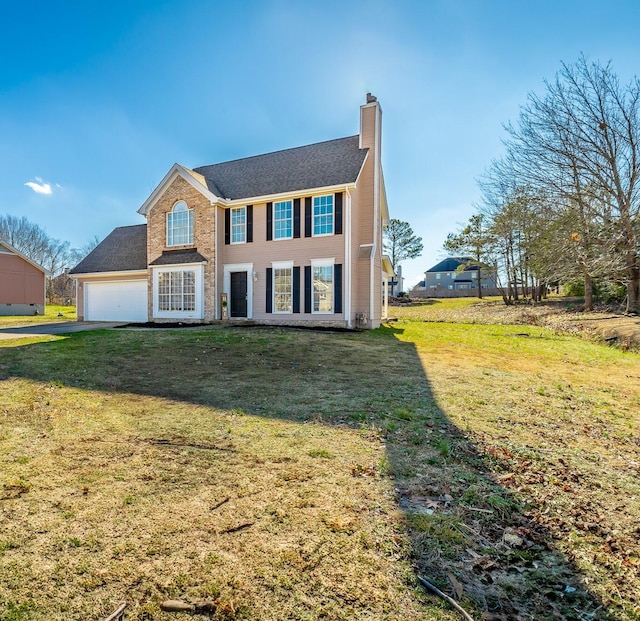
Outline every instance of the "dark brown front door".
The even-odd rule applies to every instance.
[[[230,277],[230,317],[247,317],[247,272],[231,272]]]

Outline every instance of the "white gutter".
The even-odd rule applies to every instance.
[[[146,278],[148,274],[148,269],[143,270],[134,270],[120,271],[102,272],[84,273],[70,274],[68,275],[76,280],[76,281],[88,278],[96,278],[101,277],[109,278],[127,276],[143,276]]]
[[[243,206],[249,204],[259,204],[279,200],[284,200],[292,198],[297,198],[322,195],[329,193],[342,192],[346,188],[355,189],[355,183],[350,183],[346,185],[345,184],[302,189],[281,193],[267,195],[247,197],[238,199],[221,199],[217,202],[222,206],[226,207]]]

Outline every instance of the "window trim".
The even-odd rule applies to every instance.
[[[294,233],[294,206],[293,199],[286,199],[279,201],[274,201],[272,209],[272,239],[273,241],[293,239]],[[282,218],[278,219],[276,216],[277,206],[284,204],[289,204],[290,208],[290,216],[287,218]],[[290,234],[287,236],[279,236],[276,234],[277,230],[277,223],[289,221]]]
[[[315,315],[324,315],[335,314],[335,279],[334,281],[335,258],[329,259],[313,259],[310,261],[311,265],[311,313]],[[332,299],[331,310],[315,310],[315,282],[313,277],[314,269],[317,267],[327,267],[331,268],[331,291]]]
[[[168,266],[153,266],[153,318],[177,318],[204,319],[204,266],[200,263],[185,264]],[[184,311],[178,311],[160,310],[159,295],[159,277],[161,273],[174,272],[189,272],[187,271],[195,272],[195,299],[194,310]]]
[[[312,216],[311,229],[312,237],[323,237],[330,236],[335,234],[335,196],[331,194],[312,196],[311,215]],[[315,233],[316,225],[316,219],[327,216],[328,214],[315,214],[316,203],[316,199],[328,198],[331,199],[331,228],[330,232],[322,233]]]
[[[293,298],[294,294],[293,279],[293,273],[294,261],[280,261],[271,263],[272,270],[272,314],[293,314],[294,299]],[[290,276],[290,289],[289,293],[290,305],[290,310],[276,310],[276,270],[289,270]]]
[[[230,245],[247,244],[247,209],[246,205],[241,207],[234,207],[230,208],[230,216],[229,227],[230,225],[229,241]],[[242,210],[244,213],[244,223],[241,225],[234,225],[233,221],[234,213],[241,212]],[[243,235],[243,239],[238,241],[234,241],[234,226],[238,228],[242,225]]]
[[[192,246],[194,243],[194,230],[195,226],[194,221],[194,210],[182,199],[175,202],[171,210],[166,213],[165,223],[166,229],[165,241],[167,247]],[[183,212],[186,211],[187,215],[187,223],[186,227],[181,227],[181,229],[187,228],[187,241],[184,243],[177,243],[173,242],[175,235],[175,231],[176,227],[171,223],[174,214]],[[176,212],[176,208],[180,208],[184,206],[185,209],[180,209]]]

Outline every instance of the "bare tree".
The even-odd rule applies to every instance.
[[[3,214],[0,218],[0,237],[23,254],[48,270],[54,275],[61,273],[68,264],[71,252],[69,242],[50,238],[40,226],[31,222],[25,217],[17,217]]]
[[[587,278],[587,257],[601,252],[601,263],[608,262],[607,269],[613,274],[622,256],[627,290],[627,312],[640,314],[640,266],[638,254],[638,224],[640,213],[639,181],[640,177],[640,83],[635,77],[627,86],[621,86],[610,65],[591,63],[582,56],[574,65],[563,64],[554,81],[546,83],[546,93],[542,96],[530,94],[526,105],[522,107],[517,126],[510,124],[506,127],[509,137],[506,142],[507,154],[504,160],[494,165],[493,176],[509,175],[519,183],[539,190],[554,201],[557,215],[564,217],[573,212],[576,228],[570,239],[587,244],[575,257]],[[602,230],[610,235],[609,239],[603,239]]]

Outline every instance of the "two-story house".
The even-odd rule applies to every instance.
[[[480,285],[481,289],[495,289],[496,285],[495,274],[487,267],[479,268],[470,257],[448,257],[425,272],[424,288],[427,292],[435,290],[441,291],[478,290],[478,275],[481,280]]]
[[[382,230],[389,217],[381,160],[381,107],[370,93],[360,111],[360,131],[358,135],[192,169],[175,163],[138,211],[146,218],[146,224],[117,228],[69,273],[77,279],[78,319],[138,322],[210,322],[222,319],[251,320],[262,323],[376,328],[385,314],[386,280],[393,275],[389,260],[382,253]]]

